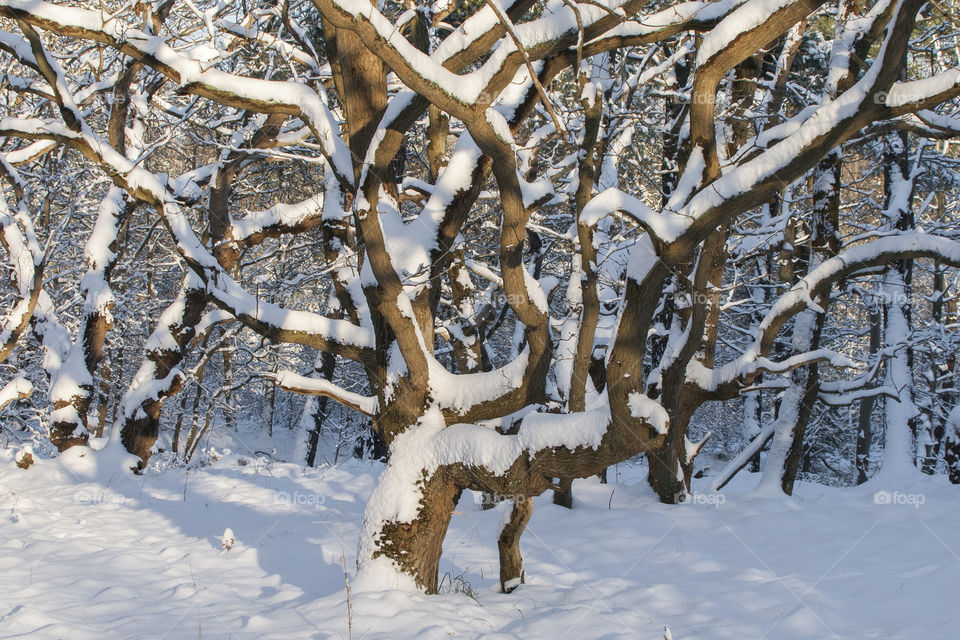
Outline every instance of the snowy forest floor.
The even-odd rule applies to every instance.
[[[74,448],[55,460],[41,460],[27,471],[16,468],[9,450],[0,453],[0,638],[348,638],[360,639],[509,638],[568,640],[602,638],[660,639],[667,625],[675,639],[773,638],[949,638],[960,633],[956,602],[960,556],[960,493],[941,478],[923,479],[875,502],[876,485],[844,490],[802,483],[793,499],[750,498],[757,479],[744,472],[721,496],[697,495],[692,505],[660,505],[644,482],[642,467],[622,465],[606,486],[593,479],[575,483],[575,510],[554,507],[548,494],[540,497],[522,543],[528,582],[509,596],[498,592],[495,532],[507,505],[483,512],[470,491],[464,494],[444,546],[442,595],[428,596],[354,581],[356,544],[365,501],[381,468],[378,463],[349,460],[337,466],[313,469],[233,454],[200,469],[172,469],[139,477],[117,472],[117,459]],[[352,630],[348,630],[344,563],[351,577]],[[222,538],[229,527],[236,543],[225,550]]]

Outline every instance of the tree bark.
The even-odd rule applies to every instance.
[[[505,593],[511,593],[520,584],[525,583],[525,577],[519,543],[523,531],[529,522],[533,509],[533,500],[528,497],[519,497],[514,499],[509,518],[502,528],[498,537],[498,546],[500,566],[500,580],[501,590]]]
[[[873,427],[872,422],[875,398],[871,396],[860,401],[859,408],[858,425],[856,442],[855,463],[857,474],[857,484],[863,484],[868,480],[870,468],[870,455],[873,439]],[[879,304],[873,303],[871,307],[869,317],[869,353],[874,356],[880,351],[882,337],[882,316]]]

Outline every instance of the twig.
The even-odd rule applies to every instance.
[[[485,0],[485,3],[493,9],[506,31],[510,36],[522,57],[525,65],[533,83],[542,101],[545,108],[550,116],[557,131],[562,134],[566,134],[567,130],[562,124],[557,116],[547,95],[544,88],[540,82],[528,53],[516,33],[513,24],[510,19],[495,3],[490,0]]]
[[[348,633],[348,640],[352,640],[352,610],[351,589],[345,559],[345,554],[343,541],[342,522],[342,509],[339,514],[339,532],[341,551],[341,562],[343,567],[346,593]]]

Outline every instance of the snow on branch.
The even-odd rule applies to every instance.
[[[328,397],[340,403],[350,407],[367,415],[375,415],[378,407],[378,401],[376,397],[366,396],[348,391],[333,383],[323,378],[306,377],[289,370],[280,370],[275,377],[277,385],[284,390],[305,395],[320,396]]]
[[[885,106],[890,109],[893,113],[898,114],[923,110],[942,103],[960,95],[960,68],[951,68],[926,78],[908,81],[899,81],[894,84],[887,93],[878,96]]]
[[[611,187],[592,198],[583,210],[579,221],[588,226],[595,226],[603,217],[617,212],[625,214],[642,226],[657,240],[668,242],[677,238],[689,225],[689,220],[682,215],[669,211],[657,212],[639,199],[626,193],[615,187]]]
[[[908,129],[928,138],[950,138],[960,136],[960,117],[940,114],[929,110],[921,110],[915,113],[908,114],[902,119],[903,125]]]
[[[833,284],[862,270],[900,260],[925,258],[936,259],[949,266],[960,267],[960,244],[947,238],[916,232],[911,232],[877,239],[845,250],[821,264],[775,301],[758,328],[756,338],[740,357],[718,368],[697,370],[694,364],[688,372],[688,379],[709,392],[720,392],[724,395],[750,381],[761,370],[782,372],[815,360],[824,360],[840,366],[852,366],[850,360],[830,351],[805,353],[778,364],[766,360],[766,356],[779,330],[788,319],[807,308],[822,311],[813,300],[825,296]],[[797,357],[807,362],[790,362]]]
[[[31,252],[31,245],[25,237],[17,219],[11,214],[4,200],[0,197],[0,241],[7,250],[9,261],[14,273],[14,281],[18,288],[19,298],[11,310],[0,318],[0,362],[4,362],[13,350],[22,334],[26,330],[35,310],[43,286],[43,269],[42,258],[37,247]]]
[[[721,54],[732,50],[732,45],[751,31],[759,27],[776,13],[793,5],[798,4],[798,0],[750,0],[734,10],[721,20],[718,25],[709,31],[704,37],[700,46],[697,50],[696,62],[697,66],[702,68],[713,58]]]
[[[34,0],[0,0],[0,14],[59,34],[108,44],[142,63],[162,73],[181,86],[184,90],[229,106],[260,112],[277,112],[300,116],[309,124],[322,148],[324,154],[342,181],[352,184],[352,164],[345,144],[339,133],[340,125],[327,106],[325,96],[300,83],[266,80],[236,75],[213,68],[174,50],[162,39],[99,12]]]
[[[524,376],[529,360],[529,348],[525,348],[510,362],[495,370],[484,372],[457,374],[451,373],[439,362],[433,358],[428,358],[431,392],[432,396],[442,410],[450,410],[462,417],[477,406],[499,400],[511,392],[521,388],[524,381]]]
[[[170,200],[161,201],[162,213],[169,229],[176,240],[180,253],[204,282],[206,291],[214,303],[228,311],[255,331],[273,339],[305,345],[332,352],[354,360],[364,360],[374,346],[373,332],[368,328],[357,326],[347,320],[332,319],[313,312],[287,309],[279,305],[261,300],[249,293],[230,276],[202,244],[179,207]],[[134,181],[132,185],[136,192],[138,183]],[[154,195],[164,196],[162,192]]]
[[[371,328],[356,326],[347,320],[332,319],[313,312],[287,309],[258,299],[246,291],[231,277],[199,239],[173,195],[158,176],[142,168],[120,154],[85,125],[77,132],[58,124],[36,119],[2,118],[0,122],[0,133],[25,137],[52,138],[74,147],[96,163],[134,198],[158,208],[184,259],[202,280],[211,300],[256,331],[268,337],[330,351],[354,360],[363,360],[370,355],[374,342]]]
[[[874,62],[854,85],[831,100],[826,100],[818,108],[803,112],[807,116],[798,126],[794,122],[789,133],[767,148],[735,165],[725,168],[722,175],[694,193],[681,208],[673,197],[668,205],[689,219],[690,229],[684,232],[684,239],[690,242],[702,240],[723,220],[729,219],[758,204],[771,192],[782,187],[803,175],[812,159],[820,158],[844,140],[861,129],[885,109],[880,98],[894,82],[918,9],[913,2],[902,0],[891,5],[892,20],[887,24],[885,37]]]
[[[4,408],[10,403],[30,396],[34,388],[31,382],[21,375],[15,377],[0,390],[0,409]]]
[[[235,243],[240,247],[249,246],[266,237],[273,237],[287,233],[301,231],[317,225],[321,222],[324,199],[323,194],[317,194],[300,202],[291,204],[279,203],[265,210],[249,213],[241,219],[233,219],[229,242]]]
[[[700,2],[684,3],[675,10],[658,11],[651,16],[637,15],[647,4],[642,0],[627,0],[623,2],[554,2],[547,5],[541,18],[514,25],[513,33],[493,44],[487,37],[497,27],[504,34],[501,17],[489,5],[479,9],[470,22],[444,41],[433,54],[426,54],[409,43],[396,26],[373,5],[342,0],[311,0],[325,18],[338,27],[355,31],[409,88],[426,97],[442,109],[466,121],[472,120],[477,106],[487,107],[511,81],[521,66],[574,47],[579,43],[596,40],[633,17],[638,24],[656,24],[654,29],[644,34],[644,41],[650,42],[676,34],[683,29],[711,24],[738,2],[720,2],[721,9],[709,11],[704,21],[698,15],[705,5]],[[474,59],[490,51],[482,66],[462,75],[455,72],[466,60],[460,54],[471,50]],[[620,37],[607,39],[608,47],[620,46]],[[589,52],[592,56],[603,51],[595,44]]]
[[[617,47],[627,46],[649,42],[652,38],[661,37],[667,32],[678,32],[683,29],[708,29],[722,20],[735,9],[743,4],[746,0],[719,0],[715,2],[690,1],[677,4],[652,14],[633,17],[622,24],[604,33],[602,37],[587,42],[584,47],[584,55],[590,55],[597,46],[607,40],[617,39]]]
[[[226,31],[235,35],[239,38],[258,42],[276,50],[285,57],[295,61],[310,68],[315,74],[320,75],[324,70],[313,55],[302,49],[294,46],[271,34],[267,33],[252,26],[246,26],[230,22],[221,22],[220,26]],[[329,68],[326,68],[326,75],[329,75]]]

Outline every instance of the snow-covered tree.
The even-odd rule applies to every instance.
[[[114,434],[145,464],[156,446],[165,401],[190,381],[197,404],[240,395],[259,365],[271,399],[279,389],[331,399],[371,417],[374,432],[389,448],[389,460],[367,508],[360,554],[361,570],[398,572],[434,592],[444,535],[460,493],[468,489],[512,499],[513,511],[499,538],[504,589],[524,576],[517,542],[530,515],[531,497],[640,454],[649,459],[651,484],[666,503],[684,500],[701,446],[686,437],[693,414],[705,404],[780,385],[777,413],[719,479],[719,485],[770,442],[764,486],[791,491],[814,401],[827,395],[849,406],[873,378],[831,329],[831,300],[849,294],[849,283],[885,268],[884,291],[902,288],[908,261],[933,260],[941,271],[960,266],[960,245],[944,233],[926,233],[911,222],[915,178],[908,136],[950,137],[959,131],[960,62],[936,33],[951,17],[920,0],[827,3],[821,0],[734,0],[670,2],[549,0],[411,3],[322,0],[103,2],[0,0],[0,49],[4,50],[2,162],[8,187],[2,225],[14,283],[2,341],[7,357],[29,327],[42,346],[51,412],[49,437],[60,449],[87,442],[94,406],[115,406]],[[882,135],[891,146],[883,222],[842,217],[845,144]],[[144,302],[150,335],[112,337],[141,358],[114,394],[102,371],[117,298],[117,268],[127,297],[135,274],[164,290]],[[68,175],[97,181],[70,197],[99,200],[57,226],[42,213],[48,157],[60,158]],[[883,353],[886,389],[914,378],[907,349],[910,317],[902,295],[885,308]],[[889,460],[912,450],[913,395],[901,394],[900,402],[884,401]],[[57,280],[47,277],[51,247],[83,246],[82,259],[66,250]],[[149,261],[122,236],[132,228],[144,246],[157,247]],[[917,41],[938,52],[924,64],[910,64]],[[219,362],[218,391],[204,391],[208,363]],[[858,369],[854,385],[831,373],[826,365]],[[363,379],[348,390],[338,368]],[[250,354],[240,363],[217,352]],[[864,227],[841,239],[842,225]],[[149,240],[162,224],[164,242]]]

